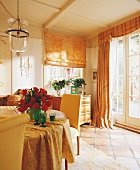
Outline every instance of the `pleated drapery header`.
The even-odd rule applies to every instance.
[[[113,38],[123,36],[133,32],[140,28],[140,16],[137,17],[121,24],[111,28],[110,29],[103,32],[99,34],[98,35],[98,44],[101,45],[106,42],[109,41],[110,41],[111,37]]]
[[[82,38],[76,37],[70,35],[53,32],[48,31],[44,31],[44,35],[45,53],[45,65],[50,65],[67,67],[80,68],[85,68],[86,66],[86,40]]]

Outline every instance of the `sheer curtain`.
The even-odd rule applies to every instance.
[[[99,47],[98,56],[97,78],[96,100],[95,102],[94,109],[93,123],[97,126],[101,128],[105,127],[109,128],[107,127],[113,128],[113,125],[110,112],[110,73],[109,75],[110,69],[110,62],[109,64],[110,58],[110,41],[112,37],[118,37],[129,34],[130,33],[140,28],[140,16],[139,16],[135,18],[119,25],[109,29],[109,30],[103,32],[98,35],[98,43]]]

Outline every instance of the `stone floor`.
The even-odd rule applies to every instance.
[[[105,128],[104,129],[96,128],[92,126],[88,125],[82,125],[81,127],[81,131],[80,136],[81,134],[81,139],[89,144],[102,151],[108,155],[119,161],[121,163],[125,165],[132,170],[140,170],[140,134],[123,129],[122,128],[114,127],[114,130]]]

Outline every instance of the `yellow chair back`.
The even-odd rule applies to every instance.
[[[66,114],[66,115],[70,122],[70,126],[76,128],[78,131],[80,126],[79,122],[80,124],[79,120],[80,108],[80,103],[81,95],[79,94],[63,94],[60,107],[60,111]]]
[[[29,122],[29,116],[26,114],[23,114],[19,115],[14,115],[16,116],[8,115],[1,115],[0,118],[0,170],[21,170],[22,168],[22,159],[24,140],[24,132],[26,123]]]

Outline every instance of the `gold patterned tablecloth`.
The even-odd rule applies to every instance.
[[[65,158],[68,162],[69,163],[73,163],[74,161],[74,156],[72,142],[70,133],[70,129],[69,120],[67,119],[56,119],[56,121],[52,123],[48,119],[46,123],[47,127],[40,127],[34,126],[32,122],[28,123],[25,129],[25,135],[24,146],[23,155],[22,166],[22,170],[61,170],[62,168],[62,158]]]

